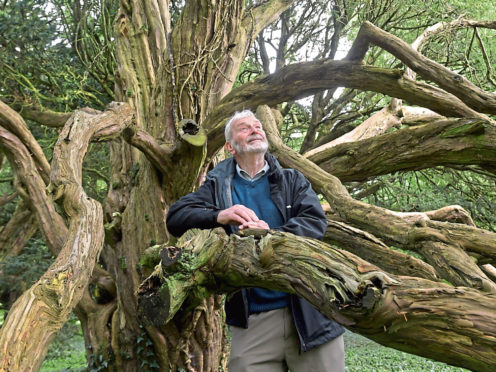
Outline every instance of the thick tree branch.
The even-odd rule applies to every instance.
[[[146,157],[162,174],[166,174],[173,169],[173,163],[169,160],[174,147],[167,145],[158,143],[154,137],[144,131],[136,129],[132,127],[127,127],[122,134],[124,139],[131,145],[135,147],[144,153]]]
[[[462,249],[469,251],[474,251],[491,259],[496,258],[496,234],[469,226],[432,221],[426,216],[418,217],[413,221],[397,213],[352,199],[339,180],[282,143],[270,110],[267,106],[261,106],[257,111],[257,115],[262,122],[270,143],[270,147],[274,154],[284,166],[297,169],[303,173],[310,181],[315,189],[323,194],[336,214],[346,223],[367,231],[388,244],[402,248],[419,252],[423,255],[427,262],[433,266],[441,277],[456,285],[469,286],[496,293],[496,286],[481,270]]]
[[[294,0],[269,0],[271,1],[265,2],[260,5],[250,9],[245,14],[242,22],[243,26],[251,35],[250,39],[255,40],[256,36],[267,26],[278,18],[280,14],[290,7],[294,2]]]
[[[26,147],[33,155],[34,160],[44,181],[48,184],[48,178],[50,171],[50,166],[44,155],[40,146],[31,133],[21,116],[0,100],[0,125],[18,137]]]
[[[309,157],[314,154],[335,146],[339,144],[357,141],[383,134],[391,128],[399,128],[401,125],[401,120],[399,116],[402,107],[395,107],[395,105],[387,105],[381,110],[370,117],[361,124],[349,132],[332,141],[311,150],[304,154],[305,157]]]
[[[0,231],[0,262],[8,255],[11,256],[17,256],[30,238],[31,238],[38,228],[35,216],[26,206],[22,201],[18,205],[13,215],[9,221]]]
[[[448,119],[409,128],[404,128],[396,131],[360,141],[341,144],[333,147],[320,147],[319,152],[313,151],[305,155],[311,161],[343,181],[361,181],[373,176],[399,171],[422,169],[440,165],[477,165],[491,169],[496,166],[496,126],[491,123],[476,119]]]
[[[129,113],[130,108],[126,105],[119,105],[99,115],[94,115],[78,110],[65,126],[54,149],[50,188],[57,191],[57,196],[61,197],[69,222],[69,229],[57,235],[64,243],[55,261],[44,275],[16,301],[0,332],[1,358],[0,369],[9,370],[30,371],[39,369],[51,341],[62,326],[75,306],[82,297],[104,242],[103,213],[101,205],[86,195],[81,184],[82,166],[83,159],[93,135],[110,121],[117,121],[124,128],[134,119]],[[7,139],[12,139],[12,135],[2,130],[0,138],[17,162],[22,161],[25,167],[29,164],[29,158],[24,160],[22,151],[14,152]]]
[[[67,113],[53,111],[49,109],[45,108],[41,108],[35,105],[28,103],[24,103],[16,102],[10,103],[2,99],[0,100],[9,105],[12,109],[16,111],[25,119],[30,120],[49,127],[62,127],[72,114],[71,112]]]
[[[240,287],[255,286],[293,293],[308,300],[325,314],[351,329],[385,345],[477,371],[492,371],[496,365],[496,320],[493,309],[496,304],[496,294],[485,294],[469,288],[451,287],[445,284],[424,279],[392,275],[384,272],[351,253],[333,248],[319,241],[284,233],[270,233],[262,238],[231,236],[227,237],[222,229],[187,234],[179,241],[177,246],[163,249],[162,266],[158,266],[156,272],[141,285],[140,292],[140,313],[149,321],[155,324],[168,321],[180,307],[187,295],[198,299],[212,292],[229,292]],[[475,346],[478,352],[475,357],[473,352]],[[445,352],[448,346],[451,353]]]
[[[0,196],[0,207],[2,207],[6,204],[15,199],[18,195],[18,193],[16,192],[14,192],[10,194],[7,194]]]
[[[238,88],[232,90],[209,115],[202,125],[205,128],[214,128],[208,130],[208,152],[209,156],[219,149],[223,142],[223,129],[226,118],[236,111],[245,108],[255,109],[263,103],[270,106],[304,97],[322,90],[338,87],[345,87],[378,92],[402,99],[410,103],[430,109],[442,115],[458,117],[474,117],[489,120],[486,116],[466,106],[463,102],[453,95],[435,87],[403,77],[400,71],[389,70],[346,61],[321,60],[318,61],[299,63],[286,66],[274,74],[259,78],[252,82],[244,84]]]
[[[15,183],[18,193],[23,197],[24,201],[36,215],[37,221],[46,243],[50,250],[56,255],[61,249],[67,235],[67,228],[62,218],[57,212],[52,199],[47,195],[45,181],[43,180],[31,154],[24,144],[13,134],[0,127],[0,145],[3,147],[13,169],[17,181]]]
[[[324,237],[324,241],[329,244],[334,244],[343,249],[356,255],[390,273],[407,276],[418,277],[436,281],[440,279],[434,268],[423,261],[405,253],[392,249],[371,234],[341,222],[328,219],[328,226]]]
[[[391,103],[378,112],[374,114],[354,129],[337,138],[310,150],[303,154],[306,158],[316,157],[333,147],[343,143],[358,141],[377,136],[389,132],[393,127],[398,129],[403,125],[416,125],[445,119],[446,118],[429,110],[417,107],[402,106],[401,101],[397,99],[393,99]]]
[[[373,43],[386,50],[398,58],[410,68],[426,79],[430,80],[437,84],[443,89],[459,98],[468,105],[479,112],[491,114],[496,114],[496,94],[492,93],[488,93],[484,91],[464,77],[452,71],[440,64],[425,57],[401,39],[380,29],[369,22],[365,22],[361,27],[356,41],[357,49],[365,47],[366,51],[369,42]],[[362,59],[364,49],[361,49],[359,53],[350,52],[349,59],[353,60]],[[496,30],[496,22],[490,22],[485,25]]]

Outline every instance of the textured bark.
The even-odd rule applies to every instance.
[[[400,98],[411,104],[415,104],[434,111],[439,114],[452,117],[468,117],[489,120],[486,116],[470,108],[457,97],[436,87],[404,77],[400,70],[390,70],[364,65],[358,62],[325,60],[301,63],[297,63],[284,67],[276,73],[263,77],[234,89],[225,97],[206,119],[204,125],[208,133],[208,155],[215,152],[222,145],[224,120],[237,110],[245,108],[255,109],[260,105],[267,105],[271,106],[284,102],[299,99],[324,89],[331,89],[337,87],[345,87],[384,93],[390,96]]]
[[[109,247],[102,253],[108,269],[117,284],[117,308],[112,318],[110,347],[115,356],[109,369],[134,372],[140,368],[137,339],[144,331],[154,342],[153,357],[163,370],[176,369],[180,366],[189,370],[217,370],[225,360],[226,348],[225,332],[219,315],[222,299],[218,297],[205,300],[195,309],[163,328],[144,327],[137,314],[136,289],[145,276],[140,263],[141,256],[148,247],[169,240],[165,224],[165,215],[170,205],[181,196],[193,189],[208,165],[205,158],[206,152],[205,118],[231,88],[253,37],[290,5],[292,1],[272,0],[254,8],[244,15],[244,2],[236,0],[224,0],[219,2],[186,1],[178,19],[172,22],[168,3],[164,1],[121,1],[115,27],[118,74],[116,93],[118,99],[128,102],[135,112],[135,123],[124,132],[124,139],[143,153],[138,152],[127,145],[111,144],[112,184],[105,207]]]
[[[28,128],[21,116],[0,100],[0,125],[16,136],[33,155],[34,162],[42,178],[46,181],[48,180],[48,176],[50,172],[50,167],[44,155],[40,145],[38,143],[34,138]]]
[[[489,122],[476,119],[446,119],[399,130],[362,140],[319,149],[319,151],[305,154],[311,161],[343,181],[362,181],[374,175],[385,174],[393,172],[428,168],[438,165],[478,165],[493,172],[496,162],[496,126]]]
[[[439,280],[440,276],[432,266],[419,259],[405,253],[394,250],[389,247],[377,238],[366,232],[340,222],[332,220],[328,220],[328,226],[324,237],[324,241],[329,244],[335,244],[341,248],[346,250],[379,267],[385,271],[398,275],[417,277],[433,280]]]
[[[258,33],[293,2],[278,0],[266,1],[246,12],[242,0],[185,1],[180,17],[172,22],[167,1],[121,0],[115,27],[117,65],[115,90],[117,99],[126,103],[103,112],[76,111],[60,135],[51,168],[20,117],[0,103],[0,143],[14,170],[16,191],[34,213],[49,248],[59,257],[49,271],[16,304],[0,333],[1,365],[10,370],[39,369],[46,347],[73,308],[82,321],[91,369],[104,367],[93,362],[101,356],[111,371],[137,371],[145,360],[138,341],[149,337],[155,346],[145,351],[164,370],[213,371],[226,368],[227,341],[222,319],[223,297],[217,294],[243,286],[257,285],[299,294],[348,327],[389,346],[482,371],[494,368],[494,270],[486,264],[496,262],[496,234],[475,228],[469,216],[458,206],[417,214],[393,212],[353,200],[337,178],[328,173],[331,162],[347,164],[338,177],[354,179],[397,169],[416,169],[424,164],[474,164],[494,170],[494,123],[477,110],[482,102],[473,92],[486,99],[489,105],[480,111],[492,114],[494,95],[473,88],[466,81],[428,61],[387,34],[382,45],[428,80],[436,81],[443,89],[413,80],[402,72],[364,65],[359,59],[340,61],[325,60],[295,64],[230,91],[247,50]],[[312,240],[279,234],[258,238],[226,237],[221,231],[205,232],[176,246],[187,253],[176,257],[174,248],[163,256],[163,267],[168,266],[166,278],[160,268],[139,287],[151,269],[142,260],[144,254],[169,240],[164,219],[169,206],[178,198],[196,187],[221,145],[225,120],[233,111],[292,100],[341,86],[384,93],[433,110],[409,116],[394,103],[348,137],[347,144],[332,146],[333,158],[326,158],[327,150],[314,153],[324,159],[318,165],[283,145],[270,110],[264,106],[259,112],[271,141],[272,150],[283,165],[301,170],[332,206],[326,240],[344,250],[337,250]],[[99,204],[87,198],[80,185],[82,160],[89,141],[110,141],[111,182],[103,213]],[[361,130],[383,119],[387,124],[378,132]],[[422,125],[382,134],[397,123]],[[401,148],[381,156],[380,146],[387,143]],[[425,262],[393,249],[412,250],[422,255]],[[360,36],[356,46],[363,55],[369,42]],[[66,220],[57,212],[52,198],[59,199]],[[452,77],[462,83],[461,92],[455,91]],[[99,297],[95,291],[107,290],[109,298]],[[391,163],[394,157],[402,159],[402,168]],[[100,260],[107,271],[95,264],[104,245]],[[462,117],[439,121],[440,115]],[[425,158],[428,151],[436,159],[429,163]],[[368,263],[345,250],[361,254]],[[426,339],[426,344],[414,345],[417,339]],[[142,314],[138,314],[138,287]],[[364,162],[362,169],[353,159]],[[363,152],[369,150],[367,162]]]
[[[444,66],[425,57],[409,45],[397,37],[386,32],[380,29],[369,22],[366,22],[362,25],[348,58],[352,60],[362,59],[368,47],[369,42],[373,43],[388,51],[398,58],[410,68],[424,77],[438,85],[447,92],[449,92],[459,98],[468,105],[479,112],[492,114],[496,114],[496,94],[492,93],[487,93],[464,77],[453,72]],[[477,25],[489,28],[496,29],[496,22],[492,21],[490,22],[474,22],[473,25]]]
[[[81,298],[102,247],[104,237],[102,208],[100,204],[87,196],[81,185],[82,162],[92,136],[101,125],[107,124],[109,115],[113,121],[119,120],[124,125],[129,113],[123,105],[120,112],[125,118],[120,118],[111,110],[101,115],[90,115],[78,110],[64,128],[54,150],[54,161],[50,178],[52,188],[57,191],[57,196],[62,198],[64,209],[68,217],[69,227],[64,237],[64,243],[55,261],[41,278],[15,302],[0,332],[1,357],[0,366],[2,370],[30,371],[39,369],[50,343],[67,319],[73,309]],[[13,152],[8,140],[10,133],[2,130],[2,142],[12,157],[11,164],[22,163],[21,169],[29,167],[32,160],[21,151]]]
[[[389,105],[384,108],[370,117],[361,124],[351,131],[343,135],[336,139],[305,153],[304,156],[309,157],[316,153],[320,153],[326,149],[336,146],[342,143],[346,143],[358,141],[368,138],[375,137],[386,132],[387,131],[392,128],[399,128],[401,125],[401,120],[399,117],[399,113],[401,112],[401,108],[394,105]]]
[[[3,260],[7,255],[14,256],[18,254],[33,235],[37,231],[38,227],[36,221],[35,216],[24,204],[20,203],[12,217],[9,221],[0,231],[0,260]]]
[[[316,190],[322,193],[332,207],[333,213],[346,223],[366,231],[389,245],[393,245],[405,249],[420,252],[428,263],[435,267],[441,277],[457,286],[468,286],[491,292],[496,291],[496,286],[469,257],[465,251],[470,251],[494,261],[496,250],[496,234],[470,226],[434,221],[430,220],[427,215],[410,215],[390,211],[352,199],[339,180],[299,154],[283,144],[277,131],[275,121],[269,108],[262,105],[257,112],[258,116],[262,121],[273,152],[284,166],[298,169],[309,179]]]
[[[56,254],[61,250],[67,235],[67,228],[62,218],[57,212],[52,199],[47,195],[45,182],[41,176],[35,163],[28,150],[18,137],[6,130],[0,126],[0,144],[3,148],[16,175],[17,182],[15,184],[17,191],[24,201],[35,213],[37,221],[46,243],[50,250]]]
[[[192,297],[201,297],[207,291],[229,292],[239,288],[253,285],[297,294],[306,299],[328,316],[356,331],[380,343],[406,351],[477,371],[492,371],[496,365],[495,343],[496,337],[496,318],[492,310],[496,304],[496,294],[484,294],[471,288],[455,287],[425,279],[394,275],[383,271],[352,254],[312,239],[276,232],[258,238],[234,236],[227,237],[222,229],[203,231],[186,237],[174,247],[165,248],[163,255],[171,254],[175,257],[174,264],[157,270],[142,286],[141,292],[143,315],[154,314],[150,320],[167,322],[180,307],[185,298],[185,292]],[[182,249],[182,255],[178,256],[176,249]]]
[[[72,114],[73,113],[62,113],[50,110],[51,109],[37,107],[37,106],[30,103],[9,102],[1,98],[0,100],[7,104],[21,115],[23,119],[31,120],[43,125],[50,127],[63,127]]]

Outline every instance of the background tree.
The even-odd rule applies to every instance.
[[[250,284],[301,294],[351,329],[390,346],[476,370],[489,370],[494,367],[494,271],[495,243],[491,193],[485,191],[494,171],[494,116],[496,108],[492,65],[494,22],[457,17],[468,9],[438,0],[426,2],[376,1],[297,2],[276,0],[266,2],[124,1],[53,1],[50,5],[32,0],[2,3],[0,118],[2,189],[2,255],[16,256],[38,229],[55,260],[39,280],[14,303],[0,333],[1,365],[6,370],[37,370],[55,334],[74,310],[82,324],[90,367],[114,370],[162,369],[215,370],[226,364],[227,343],[222,318],[223,296],[206,294]],[[165,212],[176,199],[198,186],[206,172],[217,160],[225,121],[235,110],[269,105],[277,111],[259,108],[274,152],[283,165],[300,169],[329,203],[327,241],[339,248],[306,248],[311,242],[297,240],[308,254],[283,281],[277,274],[287,258],[297,255],[284,236],[266,236],[253,252],[265,251],[260,257],[246,255],[254,273],[264,264],[276,275],[245,278],[241,269],[227,265],[229,252],[244,252],[246,241],[231,236],[230,247],[212,262],[203,261],[213,243],[222,246],[227,238],[208,232],[176,247],[203,248],[196,262],[196,249],[178,259],[173,247],[161,255],[170,277],[158,270],[141,288],[143,313],[138,313],[137,289],[153,270],[163,244],[172,242],[165,228]],[[426,199],[404,190],[425,194],[426,184],[456,191],[466,200],[483,194],[474,222],[463,208],[427,205]],[[486,0],[471,3],[473,19],[494,19]],[[166,309],[150,324],[149,310],[168,297]],[[201,269],[190,279],[187,273],[204,265],[216,275],[216,286]],[[309,259],[313,255],[334,257],[323,265]],[[350,49],[343,60],[335,60],[339,49]],[[311,109],[297,99],[312,96]],[[420,337],[427,339],[421,347],[412,342]],[[111,99],[119,102],[100,112]],[[383,208],[407,209],[406,214]],[[274,257],[274,247],[282,247]]]

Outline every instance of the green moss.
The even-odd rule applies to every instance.
[[[478,121],[474,123],[470,123],[447,129],[447,130],[439,134],[439,137],[444,138],[450,138],[463,137],[469,135],[483,135],[485,130],[485,126],[484,122]]]

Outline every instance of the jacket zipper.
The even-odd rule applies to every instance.
[[[299,329],[298,324],[296,320],[294,308],[294,298],[291,294],[290,296],[290,300],[291,314],[292,314],[293,320],[297,334],[300,344],[300,348],[299,352],[301,353],[301,351],[306,351],[306,345],[302,337]]]

